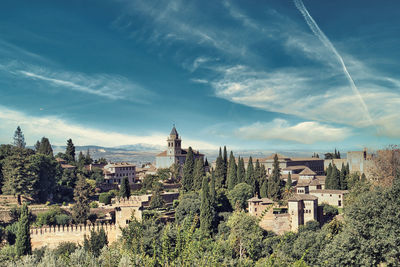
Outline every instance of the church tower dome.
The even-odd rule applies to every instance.
[[[179,135],[175,127],[175,125],[174,124],[169,137],[167,140],[168,145],[167,154],[169,156],[173,156],[180,155],[181,153],[181,140],[179,137]]]

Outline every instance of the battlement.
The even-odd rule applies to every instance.
[[[149,202],[151,198],[151,195],[143,195],[139,196],[132,196],[129,198],[114,198],[112,202],[113,202],[113,205],[118,206],[124,206],[129,205],[138,206],[142,206],[145,202]]]
[[[102,224],[99,223],[95,224],[91,224],[85,225],[85,224],[63,225],[57,225],[51,226],[47,225],[42,227],[32,227],[30,228],[30,232],[31,236],[34,235],[41,235],[53,233],[55,234],[60,233],[82,233],[89,232],[93,230],[97,231],[103,228],[106,232],[116,230],[117,228],[118,227],[114,224],[104,223]]]

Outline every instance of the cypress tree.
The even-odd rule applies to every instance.
[[[16,236],[16,244],[15,242],[16,252],[19,257],[20,256],[24,255],[31,254],[32,251],[30,233],[29,212],[27,205],[24,203],[21,209],[21,214],[18,223],[18,228]]]
[[[20,127],[21,126],[18,126],[14,134],[14,139],[13,137],[14,142],[13,143],[17,148],[21,148],[21,149],[25,148],[26,144],[25,142],[24,135]]]
[[[331,183],[332,172],[333,168],[331,163],[330,163],[327,169],[326,174],[325,185],[325,189],[331,189],[331,187],[332,181]]]
[[[224,146],[223,154],[224,170],[224,183],[225,183],[227,178],[228,164],[228,158],[226,146]]]
[[[232,190],[235,186],[237,183],[237,167],[236,163],[235,158],[232,151],[231,151],[228,164],[227,183],[227,188],[230,190]]]
[[[245,171],[244,162],[243,158],[240,158],[239,156],[238,160],[237,175],[237,184],[246,182],[245,181],[245,177],[246,173]]]
[[[131,195],[131,190],[128,178],[127,177],[123,177],[122,182],[120,187],[119,196],[125,198],[129,198]]]
[[[268,197],[268,184],[267,180],[263,180],[265,181],[262,181],[260,191],[260,196],[261,198],[265,198]]]
[[[213,170],[211,174],[210,189],[210,198],[211,204],[215,209],[216,203],[216,197],[215,180],[215,176]]]
[[[182,186],[184,191],[188,192],[189,191],[193,190],[194,174],[194,158],[193,151],[191,147],[189,147],[185,162],[183,169]]]
[[[67,142],[66,152],[65,153],[67,158],[69,162],[75,162],[75,147],[72,141],[72,139],[68,139]]]
[[[260,195],[260,189],[262,177],[262,171],[259,160],[257,158],[254,171],[255,187],[255,194]]]
[[[204,167],[202,158],[198,158],[195,160],[194,177],[194,189],[197,190],[201,189],[203,178],[205,175]]]
[[[288,176],[286,187],[290,189],[292,185],[292,182],[291,173],[289,173]]]
[[[246,183],[251,186],[253,191],[253,195],[255,195],[256,191],[256,181],[255,176],[254,167],[251,155],[249,158],[247,170],[246,175]]]
[[[208,181],[207,177],[204,177],[202,183],[201,203],[200,210],[200,228],[203,234],[207,236],[209,236],[210,235],[213,218],[213,214],[209,191]]]
[[[342,162],[342,167],[340,173],[340,189],[342,190],[346,190],[347,188],[347,170],[344,164]]]
[[[88,218],[88,217],[90,210],[89,205],[90,201],[89,198],[92,192],[91,191],[90,185],[86,182],[86,180],[84,176],[80,174],[78,174],[78,178],[74,191],[74,199],[75,203],[73,207],[72,208],[72,214],[73,220],[77,223],[85,223]]]
[[[275,200],[279,200],[280,196],[280,188],[281,178],[280,180],[281,175],[280,171],[279,162],[277,154],[275,154],[274,159],[273,168],[272,173],[269,179],[268,188],[268,197],[273,199]]]
[[[329,188],[326,189],[340,189],[340,172],[337,168],[335,164],[332,169],[332,173],[331,174]]]
[[[160,183],[156,183],[153,187],[152,197],[151,198],[150,203],[150,207],[151,209],[160,208],[165,204],[164,200],[162,196],[162,186]]]
[[[222,156],[221,148],[220,147],[219,154],[219,155],[216,160],[215,175],[216,183],[216,187],[218,188],[222,188],[225,184],[225,176],[224,178],[225,173],[224,160]]]

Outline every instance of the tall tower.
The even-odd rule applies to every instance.
[[[181,139],[180,139],[177,131],[174,124],[169,137],[167,140],[168,146],[167,152],[167,156],[175,156],[181,154]]]

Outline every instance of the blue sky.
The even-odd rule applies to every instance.
[[[182,136],[184,145],[204,149],[226,145],[234,149],[309,150],[355,149],[365,147],[377,148],[390,144],[398,144],[400,139],[400,117],[398,111],[400,104],[400,22],[398,1],[352,1],[290,0],[258,1],[140,1],[128,0],[98,1],[3,1],[0,11],[0,143],[9,143],[16,126],[20,124],[30,145],[45,134],[53,144],[62,145],[70,136],[77,145],[92,145],[113,146],[140,143],[163,145],[174,122]]]

